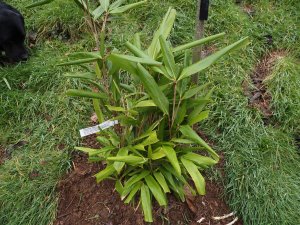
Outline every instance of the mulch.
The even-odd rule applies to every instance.
[[[143,215],[139,206],[127,205],[122,202],[119,195],[114,189],[114,182],[110,179],[97,184],[93,175],[105,167],[100,163],[89,163],[86,155],[79,153],[75,153],[72,160],[73,168],[58,185],[59,197],[58,211],[55,225],[126,225],[141,225],[146,224],[143,219]],[[214,220],[212,217],[227,215],[232,212],[226,204],[222,197],[224,188],[215,182],[207,181],[207,194],[204,196],[188,197],[188,202],[182,202],[171,195],[168,196],[168,206],[163,208],[154,203],[153,212],[154,225],[168,224],[213,225],[224,225],[229,223],[235,219],[235,216],[220,220]],[[84,141],[86,146],[99,147],[93,136]],[[242,223],[239,219],[234,225],[241,225]],[[196,221],[203,221],[200,223]]]

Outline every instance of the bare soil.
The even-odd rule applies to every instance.
[[[59,203],[58,207],[57,218],[54,225],[96,225],[100,224],[111,225],[141,225],[145,224],[140,207],[131,205],[127,205],[122,202],[119,195],[114,189],[114,182],[111,180],[106,180],[97,185],[93,175],[105,167],[99,163],[89,163],[85,155],[76,153],[73,157],[73,168],[64,178],[58,186],[59,196]],[[234,220],[235,216],[230,217],[222,220],[214,220],[212,217],[225,215],[231,213],[231,211],[222,198],[223,191],[221,186],[211,181],[207,181],[207,194],[204,196],[187,196],[187,202],[182,202],[171,195],[168,196],[168,207],[164,209],[155,204],[153,209],[154,225],[167,224],[187,224],[194,225],[199,224],[206,225],[221,225],[226,224]],[[93,136],[84,141],[86,146],[95,147],[100,147],[96,142]],[[240,225],[243,223],[240,220],[233,224]],[[201,224],[196,221],[202,220]]]
[[[252,85],[244,81],[243,85],[245,93],[249,98],[249,103],[251,107],[257,108],[261,111],[265,118],[265,119],[269,119],[273,114],[270,106],[272,99],[270,94],[268,91],[266,86],[264,82],[272,72],[274,66],[276,61],[280,58],[286,55],[286,51],[273,51],[262,58],[257,64],[253,72],[250,77],[251,77]]]

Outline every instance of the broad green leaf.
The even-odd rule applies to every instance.
[[[191,161],[195,163],[199,166],[205,166],[203,167],[215,165],[218,162],[209,157],[198,155],[200,154],[193,153],[191,152],[186,154],[182,157],[184,158]]]
[[[159,39],[162,51],[163,57],[163,61],[167,71],[170,76],[173,77],[174,81],[176,79],[178,74],[178,70],[174,59],[174,56],[171,49],[168,45],[165,39],[161,36],[159,36]]]
[[[100,107],[100,102],[99,100],[94,98],[93,101],[93,105],[95,112],[97,116],[98,122],[100,123],[104,122],[104,117],[102,111]]]
[[[164,191],[166,193],[170,193],[170,190],[166,181],[162,173],[160,172],[156,172],[153,174],[155,178],[158,182]]]
[[[133,176],[125,183],[124,188],[124,192],[127,188],[128,189],[134,184],[143,179],[148,175],[150,174],[150,171],[146,170],[143,170],[142,172],[138,174]],[[123,197],[123,194],[122,195]]]
[[[93,92],[89,91],[80,90],[74,89],[70,89],[66,91],[66,93],[68,96],[79,97],[93,98],[98,99],[106,99],[108,98],[106,94]]]
[[[119,162],[117,161],[112,164],[119,175],[122,170],[125,164],[125,162]],[[122,148],[118,151],[117,156],[127,156],[128,154],[128,149],[126,148]]]
[[[165,152],[164,152],[162,147],[159,147],[159,148],[155,150],[152,154],[152,160],[157,160],[166,156]]]
[[[173,142],[183,144],[193,144],[196,142],[186,139],[178,138],[174,138],[170,140]]]
[[[152,132],[141,144],[144,146],[146,146],[154,144],[158,142],[160,140],[157,138],[157,134],[156,131]]]
[[[121,156],[111,157],[107,157],[108,162],[109,161],[113,161],[124,162],[130,164],[142,164],[146,162],[147,162],[148,159],[146,158],[139,157],[137,156],[130,155],[126,156]]]
[[[129,61],[131,62],[144,64],[149,65],[153,65],[158,66],[162,65],[162,63],[154,60],[150,58],[142,58],[128,55],[124,55],[113,53],[113,57]]]
[[[108,105],[105,106],[107,107],[109,111],[124,112],[127,110],[122,107],[119,107]]]
[[[205,107],[211,100],[211,96],[214,90],[215,89],[211,89],[205,97],[201,97],[197,99],[191,100],[189,104],[192,107],[194,107],[193,111],[188,115],[188,121],[197,116],[202,112]]]
[[[109,0],[100,0],[100,3],[105,11],[109,11],[108,10],[110,4]]]
[[[109,140],[105,137],[101,136],[97,136],[99,137],[96,137],[96,139],[101,145],[106,146],[111,146],[111,144]]]
[[[197,191],[200,195],[205,195],[205,181],[203,177],[199,171],[196,165],[192,162],[188,160],[181,157],[181,161],[188,172],[192,178],[193,181],[196,187]]]
[[[183,45],[178,46],[173,49],[173,52],[176,52],[185,50],[201,45],[206,43],[217,39],[224,36],[225,34],[226,33],[222,33],[214,35],[208,37],[197,40]]]
[[[96,178],[97,183],[98,183],[114,174],[115,170],[113,166],[114,165],[110,165],[105,168],[105,169],[94,175]]]
[[[115,184],[115,190],[121,195],[123,191],[123,186],[120,180],[117,180]]]
[[[128,0],[118,0],[114,2],[110,5],[109,9],[110,8],[111,10],[117,8],[126,2]]]
[[[132,44],[128,41],[125,44],[125,45],[130,52],[136,56],[142,58],[154,60],[149,56],[143,51],[136,46]]]
[[[70,74],[72,73],[64,74],[65,77],[75,78],[86,79],[95,80],[97,78],[95,74],[93,73],[87,72],[85,73],[78,73]]]
[[[113,65],[117,66],[122,69],[127,71],[133,75],[137,76],[137,68],[136,63],[130,62],[127,60],[117,57],[113,54],[111,54],[108,58],[112,63]]]
[[[141,33],[136,33],[134,36],[134,43],[133,41],[134,45],[135,46],[139,49],[142,49],[141,45],[140,34]]]
[[[96,149],[85,147],[75,147],[75,149],[81,151],[85,153],[90,153],[95,152],[101,149]]]
[[[102,16],[105,11],[105,10],[101,4],[100,6],[99,6],[91,13],[93,17],[94,20],[96,20],[100,17]]]
[[[82,64],[86,63],[95,62],[99,59],[95,58],[84,58],[86,59],[81,59],[69,61],[64,63],[57,64],[57,66],[61,66],[74,65]]]
[[[152,213],[152,205],[150,193],[149,189],[144,183],[141,187],[141,197],[142,207],[144,215],[144,220],[147,222],[153,222]]]
[[[219,158],[218,154],[198,135],[189,125],[183,125],[185,126],[181,126],[180,129],[181,133],[188,139],[189,139],[202,146],[206,148],[214,160],[215,159],[218,163]]]
[[[168,146],[162,146],[162,149],[169,161],[174,168],[176,172],[180,175],[181,175],[181,170],[177,157],[175,150],[172,147]]]
[[[175,124],[180,125],[184,120],[187,113],[187,101],[183,101],[181,105],[180,105],[175,118]]]
[[[133,108],[137,108],[150,107],[156,107],[156,104],[152,101],[154,100],[144,100],[146,101],[141,101],[136,104]]]
[[[137,182],[139,183],[135,183],[132,187],[130,192],[128,196],[124,202],[126,204],[130,203],[130,202],[141,187],[143,183],[141,182]]]
[[[208,87],[209,84],[210,86],[210,83],[206,83],[206,84],[196,87],[190,89],[185,92],[182,98],[183,99],[187,99],[191,98],[197,94],[201,91]]]
[[[204,119],[208,118],[209,114],[210,111],[208,110],[206,111],[204,111],[200,113],[200,114],[195,117],[191,118],[188,119],[188,125],[192,126],[193,125],[204,120]]]
[[[192,65],[188,67],[183,69],[182,73],[180,75],[178,80],[182,80],[183,79],[199,72],[207,68],[214,63],[224,55],[225,55],[231,51],[239,48],[249,43],[249,42],[248,38],[244,38],[226,47],[211,55]]]
[[[167,98],[164,94],[159,88],[156,82],[152,76],[150,74],[141,64],[137,64],[137,66],[139,78],[143,84],[149,95],[157,106],[162,110],[162,112],[168,115],[169,115],[169,102]]]
[[[185,197],[183,189],[183,185],[178,183],[179,182],[175,181],[171,173],[166,170],[162,168],[161,167],[161,171],[163,175],[166,179],[169,184],[170,184],[170,188],[179,196],[182,202],[186,201],[185,200]]]
[[[96,151],[90,152],[89,155],[90,157],[95,156],[97,156],[101,154],[106,153],[110,151],[115,149],[115,147],[111,146],[108,146],[104,147]]]
[[[76,53],[71,53],[67,55],[71,58],[78,59],[88,59],[92,58],[99,59],[101,60],[102,58],[100,52],[74,52]]]
[[[162,163],[163,168],[170,172],[176,179],[184,184],[188,183],[187,182],[185,178],[181,175],[180,175],[175,171],[173,166],[169,163]]]
[[[169,9],[164,18],[158,29],[155,33],[152,41],[148,49],[148,53],[154,60],[157,57],[161,49],[161,47],[159,41],[159,37],[162,36],[163,36],[164,39],[167,39],[173,27],[175,20],[176,14],[176,10],[169,8]]]
[[[161,207],[162,206],[166,206],[167,204],[166,196],[164,192],[162,190],[160,186],[153,177],[154,176],[149,175],[144,178],[146,182],[147,185],[155,198]]]
[[[145,1],[141,1],[136,3],[130,4],[123,6],[110,10],[110,13],[113,14],[119,14],[127,11],[134,8],[139,6],[147,2],[147,0],[143,0]]]

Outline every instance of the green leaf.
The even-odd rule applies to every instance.
[[[129,156],[124,156],[108,157],[107,160],[109,161],[113,161],[124,162],[130,164],[142,164],[146,162],[147,162],[148,159],[146,158],[144,158],[136,156],[128,155]]]
[[[155,130],[154,132],[150,132],[152,133],[141,143],[143,146],[146,146],[154,144],[160,141],[159,140],[157,137],[157,134]]]
[[[96,140],[102,145],[105,146],[111,146],[111,145],[110,141],[106,138],[102,136],[98,136],[97,138],[96,136]]]
[[[123,186],[120,180],[121,179],[118,179],[115,184],[115,188],[117,192],[121,195],[123,191]]]
[[[141,197],[142,207],[144,215],[144,220],[147,222],[153,222],[152,213],[152,206],[150,192],[148,187],[144,184],[141,187]]]
[[[153,65],[158,66],[162,65],[162,63],[154,60],[150,58],[142,58],[133,56],[125,55],[124,55],[113,53],[113,57],[125,60],[132,62],[144,64],[149,65]]]
[[[175,20],[176,14],[176,10],[169,8],[169,9],[164,18],[158,29],[155,33],[152,41],[147,51],[148,51],[149,56],[151,56],[154,60],[157,57],[161,49],[161,47],[159,41],[159,37],[161,36],[166,40],[170,33],[173,27]]]
[[[154,176],[149,175],[144,178],[145,180],[147,185],[155,198],[161,207],[162,206],[166,206],[167,204],[167,202],[165,194],[162,190],[160,186],[153,177]]]
[[[139,183],[135,183],[131,188],[131,190],[128,196],[124,202],[126,204],[130,203],[130,202],[133,198],[137,192],[141,187],[143,183],[141,182],[137,182]]]
[[[155,150],[152,154],[152,158],[150,159],[154,160],[157,160],[166,156],[165,152],[164,152],[162,147],[159,147],[159,148]]]
[[[156,105],[153,100],[144,100],[146,101],[141,101],[136,104],[133,108],[137,108],[150,107],[156,107]]]
[[[122,107],[119,107],[108,105],[105,106],[107,107],[109,111],[124,112],[127,110]]]
[[[208,87],[210,84],[211,83],[206,83],[206,84],[196,87],[190,89],[185,92],[182,98],[184,101],[184,99],[188,99],[191,98],[197,94],[201,91]]]
[[[182,157],[193,162],[200,166],[205,167],[214,165],[218,162],[209,157],[198,155],[200,154],[193,153],[191,152],[186,154]]]
[[[96,149],[85,147],[75,147],[75,149],[81,151],[85,153],[90,153],[95,152],[101,149]]]
[[[125,44],[125,45],[130,52],[136,56],[142,58],[153,60],[150,56],[149,56],[143,51],[136,46],[132,44],[128,41]]]
[[[200,114],[195,117],[191,118],[189,118],[188,123],[188,125],[192,126],[193,125],[204,120],[204,119],[208,118],[209,114],[210,111],[208,110],[206,111],[204,111],[200,113]]]
[[[193,181],[196,187],[197,191],[200,195],[205,195],[205,181],[203,177],[199,171],[196,165],[192,162],[181,157],[181,161],[188,172],[192,178]]]
[[[233,50],[237,49],[249,43],[249,41],[247,37],[246,37],[230,45],[211,55],[192,65],[188,67],[183,69],[182,73],[180,75],[178,80],[182,80],[183,79],[199,72],[207,68],[214,63],[224,55],[228,53]]]
[[[100,6],[99,6],[91,13],[93,17],[94,20],[96,20],[100,17],[102,16],[105,11],[105,10],[101,4]]]
[[[112,62],[113,65],[117,66],[122,69],[127,71],[133,75],[137,76],[137,68],[136,63],[131,62],[125,59],[118,57],[117,57],[113,54],[109,54],[111,55],[107,58]]]
[[[108,10],[110,4],[109,0],[100,0],[100,3],[105,11],[109,11]]]
[[[180,198],[183,203],[185,199],[184,190],[183,192],[183,187],[182,183],[181,183],[178,181],[177,180],[175,181],[172,175],[172,173],[170,173],[170,172],[166,170],[161,168],[161,171],[164,176],[170,185],[170,187]]]
[[[180,125],[184,120],[187,113],[187,101],[183,101],[183,102],[179,108],[177,113],[176,116],[175,120],[175,124]]]
[[[87,72],[85,73],[77,73],[73,74],[67,73],[69,74],[64,74],[65,77],[75,78],[86,79],[95,80],[97,78],[95,74],[93,73]]]
[[[168,73],[174,80],[176,79],[178,74],[178,70],[176,65],[175,63],[174,56],[171,49],[168,45],[165,39],[161,36],[160,35],[159,39],[162,51],[164,64]]]
[[[122,170],[125,164],[125,162],[117,162],[119,161],[115,162],[112,164],[119,175]],[[127,156],[128,154],[128,149],[126,148],[122,148],[118,151],[117,156]]]
[[[143,84],[147,92],[154,102],[162,111],[164,113],[168,115],[169,115],[169,102],[167,98],[164,94],[159,88],[159,87],[152,76],[149,73],[142,65],[138,64],[137,65],[137,66],[139,78]]]
[[[81,59],[70,61],[63,63],[57,64],[57,66],[61,66],[74,65],[82,64],[86,63],[95,62],[99,59],[95,58],[84,58],[86,59]]]
[[[178,46],[173,49],[173,52],[183,51],[189,49],[206,43],[217,39],[224,36],[225,34],[224,32],[219,34],[214,35],[198,40],[182,45]]]
[[[186,139],[178,138],[174,138],[170,140],[173,142],[183,144],[193,144],[196,142]]]
[[[70,89],[66,91],[67,96],[78,97],[94,98],[97,99],[106,99],[108,98],[106,94],[93,92],[89,91],[80,90],[74,89]]]
[[[170,190],[164,177],[162,173],[160,172],[156,172],[155,171],[154,176],[164,191],[166,193],[170,193]]]
[[[138,48],[138,49],[142,49],[141,45],[140,34],[141,33],[136,33],[134,36],[134,46]]]
[[[71,58],[78,59],[88,59],[92,58],[99,59],[101,60],[102,58],[100,54],[100,52],[74,52],[76,53],[71,53],[67,55]]]
[[[175,150],[172,147],[168,146],[162,146],[162,149],[169,161],[174,168],[177,173],[177,174],[181,175],[181,170],[177,157]]]
[[[137,7],[147,2],[147,0],[143,0],[145,1],[141,1],[136,3],[130,4],[123,6],[110,10],[110,13],[113,14],[119,14],[125,12],[129,10]]]
[[[180,130],[183,135],[187,137],[186,138],[191,140],[200,145],[206,148],[210,154],[213,158],[214,159],[218,162],[219,158],[218,154],[198,135],[189,125],[185,125],[180,127]]]
[[[137,175],[132,176],[125,184],[124,187],[124,191],[128,190],[131,186],[144,178],[151,173],[149,172],[151,171],[145,170],[142,171],[142,172]],[[121,195],[124,196],[124,194]]]
[[[110,8],[111,10],[117,8],[126,2],[128,0],[118,0],[114,2],[110,5],[109,9]]]
[[[110,165],[105,168],[105,169],[94,175],[96,178],[97,183],[98,183],[105,179],[109,177],[113,174],[114,174],[115,170],[113,166],[114,165]]]
[[[104,122],[104,117],[102,111],[100,107],[100,102],[99,100],[94,98],[93,100],[93,104],[95,112],[97,116],[98,122],[100,123]]]

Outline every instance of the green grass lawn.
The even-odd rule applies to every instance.
[[[224,39],[213,45],[215,49],[246,36],[250,36],[251,44],[223,59],[200,77],[200,82],[212,82],[216,87],[211,116],[200,128],[214,141],[216,150],[224,153],[226,159],[224,184],[229,205],[243,218],[244,224],[263,225],[300,224],[299,204],[300,200],[300,158],[294,137],[300,134],[300,95],[299,36],[300,6],[297,0],[273,1],[259,0],[251,5],[255,12],[251,17],[242,10],[246,3],[236,6],[232,0],[214,0],[211,5],[210,18],[206,25],[207,35],[225,31],[227,35]],[[63,77],[64,69],[54,66],[66,53],[84,49],[93,50],[92,37],[86,33],[81,13],[72,2],[60,0],[45,7],[29,10],[24,7],[32,0],[7,0],[18,8],[25,14],[28,30],[38,30],[45,35],[38,37],[38,43],[31,52],[32,56],[28,62],[0,69],[0,146],[11,152],[11,159],[0,166],[0,224],[50,224],[55,217],[57,202],[56,184],[69,167],[69,153],[79,141],[78,130],[87,125],[91,111],[91,102],[66,97],[63,92],[70,87],[82,85]],[[176,44],[192,40],[194,35],[195,0],[152,0],[146,5],[123,16],[117,21],[112,21],[110,26],[114,35],[109,41],[109,45],[124,49],[122,43],[131,38],[133,32],[141,32],[143,41],[149,41],[154,30],[169,6],[177,8],[178,16],[171,39]],[[273,69],[265,82],[272,97],[271,106],[274,114],[269,125],[265,125],[262,113],[258,110],[250,107],[242,86],[244,80],[251,81],[250,76],[259,60],[269,53],[278,50],[286,51],[284,56],[275,61]],[[71,41],[61,41],[56,37],[48,38],[45,31],[54,29],[58,23],[71,34]],[[267,44],[264,35],[273,35],[273,44]],[[15,146],[19,141],[25,141],[23,146]],[[3,77],[7,80],[9,86],[5,83]],[[77,69],[70,67],[70,72]]]

